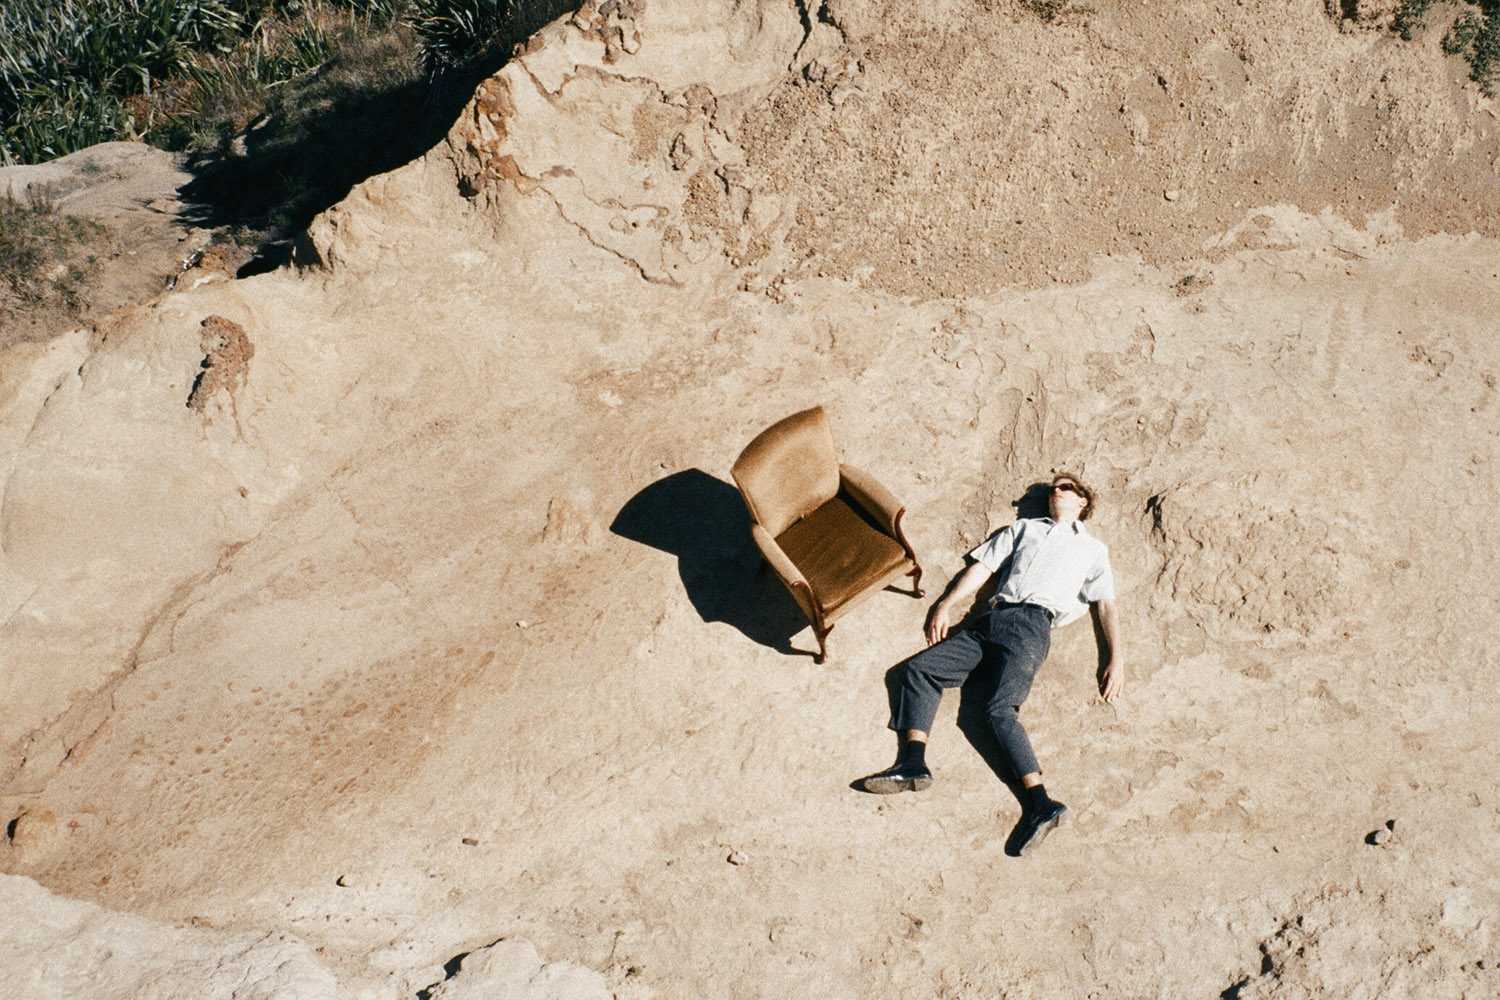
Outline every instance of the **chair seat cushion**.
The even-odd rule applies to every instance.
[[[777,539],[777,543],[806,578],[825,614],[832,615],[843,606],[871,589],[888,583],[909,565],[903,547],[878,527],[841,491],[837,496],[788,528]]]

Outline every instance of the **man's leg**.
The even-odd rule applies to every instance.
[[[1012,775],[1018,777],[1024,786],[1031,787],[1040,783],[1040,769],[1027,734],[1018,717],[1020,707],[1028,697],[1035,677],[1050,649],[1051,621],[1046,611],[1032,606],[1013,606],[1000,609],[985,620],[986,628],[982,637],[986,653],[997,665],[997,683],[987,707],[989,721]]]
[[[1018,776],[1023,788],[1023,818],[1017,841],[1019,853],[1026,854],[1066,817],[1067,807],[1049,797],[1042,783],[1041,771],[1028,736],[1018,717],[1020,707],[1029,695],[1033,681],[1050,648],[1051,622],[1046,612],[1030,607],[1008,608],[992,622],[985,636],[987,648],[1000,665],[996,690],[988,705],[989,719],[994,733],[1013,774]]]
[[[951,632],[945,640],[911,657],[896,669],[897,678],[891,693],[892,711],[889,728],[897,731],[903,741],[896,762],[892,767],[860,780],[859,788],[877,794],[923,790],[930,786],[932,778],[925,762],[925,747],[944,689],[959,686],[978,665],[984,654],[983,644],[974,629],[962,627]]]
[[[1016,849],[1022,856],[1035,847],[1064,820],[1068,811],[1065,805],[1051,798],[1046,789],[1029,740],[1017,717],[1017,706],[991,704],[990,717],[997,737],[1014,770],[1019,772],[1022,786],[1022,818],[1016,841]]]

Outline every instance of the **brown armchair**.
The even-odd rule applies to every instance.
[[[838,463],[828,418],[820,406],[784,418],[757,436],[742,452],[731,471],[750,512],[752,537],[765,559],[794,596],[812,625],[820,647],[814,662],[824,663],[833,622],[866,597],[903,575],[912,577],[913,595],[921,598],[921,567],[901,528],[904,508],[892,494],[863,471]]]

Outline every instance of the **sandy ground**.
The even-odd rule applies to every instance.
[[[1112,6],[1045,25],[1019,6],[948,3],[905,17],[878,4],[726,4],[716,15],[662,0],[586,12],[549,30],[480,92],[443,147],[362,187],[315,223],[295,269],[179,290],[102,325],[0,354],[1,814],[14,818],[5,871],[0,887],[14,916],[66,912],[81,961],[154,920],[171,949],[130,952],[166,984],[210,942],[261,978],[265,995],[409,996],[443,981],[444,997],[484,997],[513,962],[534,997],[1489,997],[1497,993],[1500,807],[1489,772],[1495,735],[1496,378],[1500,365],[1493,117],[1430,35],[1406,47],[1373,30],[1342,31],[1319,4]],[[816,401],[828,407],[842,455],[896,491],[934,587],[1053,469],[1076,469],[1103,491],[1093,530],[1112,548],[1131,672],[1121,703],[1097,700],[1095,639],[1083,623],[1062,631],[1025,713],[1052,790],[1075,814],[1033,857],[1003,851],[1020,809],[992,772],[973,693],[946,699],[929,754],[938,782],[922,795],[865,797],[848,784],[891,759],[883,675],[918,647],[927,602],[885,592],[839,623],[823,666],[789,596],[760,574],[727,470],[743,444],[772,420]],[[9,947],[24,962],[49,947],[34,933]],[[60,983],[66,966],[41,964],[32,992]],[[297,962],[245,950],[259,934]],[[93,996],[132,995],[100,978]]]

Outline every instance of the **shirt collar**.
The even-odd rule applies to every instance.
[[[1075,519],[1070,522],[1072,529],[1075,534],[1088,534],[1087,530],[1082,521]],[[1056,521],[1049,516],[1045,516],[1038,519],[1050,525],[1054,526],[1060,523]]]

